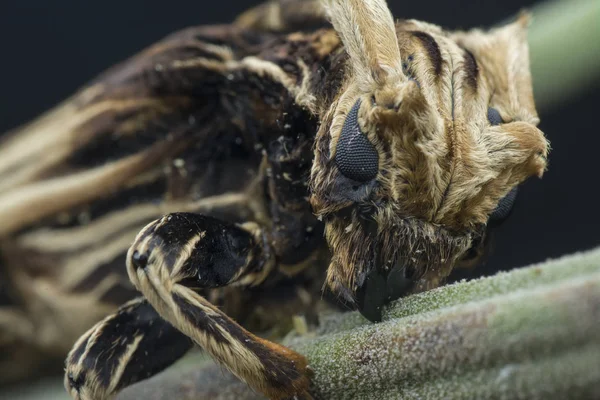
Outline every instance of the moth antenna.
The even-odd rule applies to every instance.
[[[385,0],[321,0],[329,19],[342,40],[350,57],[354,72],[361,83],[372,82],[379,86],[384,85],[389,77],[406,79],[402,71],[402,63],[400,50],[393,17]]]

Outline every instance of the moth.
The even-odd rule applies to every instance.
[[[389,301],[442,284],[453,268],[470,262],[480,253],[489,229],[508,215],[519,184],[532,175],[541,177],[547,166],[548,142],[538,127],[528,60],[527,14],[510,24],[487,31],[452,32],[417,20],[394,20],[384,0],[283,0],[267,2],[248,11],[231,24],[195,27],[174,34],[106,72],[39,120],[8,135],[0,146],[0,321],[1,375],[17,377],[67,353],[64,385],[74,399],[97,400],[113,398],[122,388],[160,372],[197,345],[254,390],[271,399],[310,399],[310,367],[302,354],[249,332],[252,317],[263,301],[261,317],[283,322],[292,308],[310,310],[323,290],[377,322],[383,307]]]

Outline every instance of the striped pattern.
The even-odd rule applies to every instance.
[[[110,399],[121,389],[130,384],[153,375],[171,364],[191,348],[192,344],[188,338],[159,317],[146,300],[139,298],[125,304],[114,314],[99,322],[78,340],[69,354],[66,362],[65,385],[70,395],[76,400],[93,400]],[[124,333],[123,327],[128,328]]]
[[[62,358],[76,338],[119,305],[135,296],[135,291],[125,274],[125,254],[136,234],[146,224],[168,213],[182,211],[210,214],[230,221],[241,222],[249,220],[269,224],[264,195],[260,190],[264,173],[259,167],[268,143],[281,135],[278,117],[295,103],[303,105],[286,118],[291,124],[301,120],[308,133],[307,116],[316,111],[318,105],[311,93],[315,83],[311,79],[316,63],[329,54],[318,41],[321,35],[296,36],[292,47],[281,34],[251,33],[233,26],[213,26],[187,29],[171,36],[108,71],[74,96],[36,121],[4,136],[0,145],[0,264],[2,275],[12,289],[6,301],[13,307],[0,309],[0,327],[18,324],[10,342],[16,353],[34,350]],[[244,283],[263,281],[269,268],[238,277]],[[0,377],[15,370],[15,359],[0,360]],[[267,107],[257,100],[265,89],[273,93]],[[258,57],[277,47],[279,57]],[[35,321],[39,335],[24,335]],[[27,375],[29,369],[25,368],[9,376]]]
[[[202,282],[201,276],[211,273],[203,259],[204,254],[210,254],[210,259],[227,259],[227,253],[238,251],[225,245],[233,242],[242,243],[243,232],[236,232],[232,226],[224,225],[215,220],[190,214],[174,214],[162,218],[150,224],[140,232],[128,253],[127,268],[129,276],[136,288],[140,290],[162,317],[193,340],[225,367],[256,390],[273,399],[289,398],[294,395],[307,395],[308,383],[308,373],[306,361],[302,356],[284,347],[259,338],[244,329],[191,288],[196,283]],[[234,283],[248,275],[247,270],[257,268],[266,269],[265,276],[274,265],[264,266],[256,261],[260,254],[262,243],[252,241],[240,247],[243,262],[238,267],[240,272],[232,271],[229,278],[221,285]],[[231,239],[217,238],[220,231],[225,235],[233,235]],[[238,258],[236,254],[227,264],[231,265]],[[215,278],[210,284],[217,284],[219,278]],[[262,252],[267,258],[269,252]]]

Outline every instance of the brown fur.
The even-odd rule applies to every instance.
[[[363,2],[325,1],[333,24],[337,29],[351,58],[352,67],[347,69],[343,88],[324,117],[316,142],[316,152],[312,172],[312,202],[315,212],[326,221],[326,236],[333,253],[327,283],[338,294],[351,298],[367,273],[374,268],[373,254],[383,254],[388,271],[400,257],[408,257],[408,267],[415,269],[424,282],[416,290],[436,286],[449,274],[453,266],[469,248],[500,199],[529,176],[541,176],[545,170],[548,144],[542,133],[536,127],[538,120],[533,102],[526,36],[528,16],[521,16],[516,22],[489,32],[448,33],[433,25],[416,21],[398,22],[395,28],[388,23],[392,16],[381,17],[381,1]],[[364,203],[378,204],[373,218],[377,221],[377,235],[363,229],[358,213],[352,211],[350,219],[337,218],[339,210],[362,205],[348,201],[332,199],[340,173],[332,162],[345,116],[358,99],[362,99],[358,124],[379,153],[379,171],[376,188]],[[487,107],[497,108],[507,123],[492,127],[487,120]],[[405,76],[397,66],[403,62]],[[372,7],[372,13],[364,12],[364,7]]]

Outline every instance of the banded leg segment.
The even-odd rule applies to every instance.
[[[146,299],[138,298],[125,304],[115,313],[94,326],[79,339],[67,357],[64,384],[70,395],[76,400],[96,400],[111,399],[120,389],[151,376],[163,370],[184,355],[194,345],[190,339],[160,317]]]
[[[307,392],[309,381],[307,363],[303,356],[287,348],[260,338],[245,330],[200,295],[196,289],[229,285],[255,285],[261,283],[275,266],[275,260],[263,232],[254,224],[248,223],[240,226],[226,223],[213,218],[195,214],[179,213],[166,216],[150,224],[141,231],[128,253],[127,268],[131,280],[163,318],[191,338],[234,374],[253,388],[272,399],[297,398],[311,398]]]

